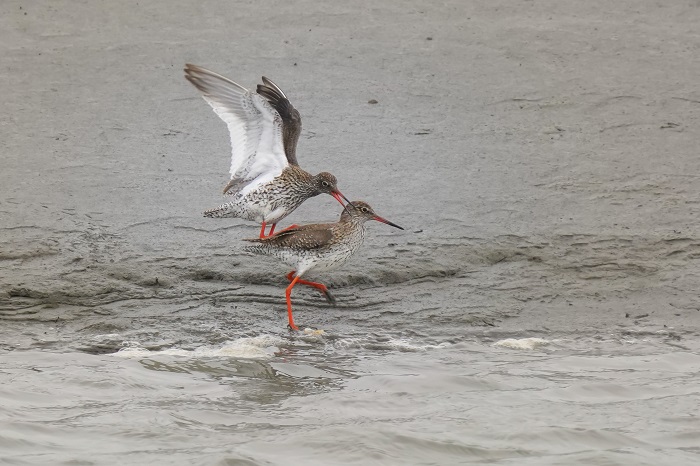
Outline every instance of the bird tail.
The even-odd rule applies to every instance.
[[[242,251],[258,255],[266,255],[266,249],[264,244],[259,244],[262,242],[256,238],[250,238],[248,239],[244,239],[244,241],[247,241],[258,244],[252,244],[243,246]]]
[[[235,218],[240,217],[241,212],[239,207],[232,203],[223,204],[216,208],[207,210],[203,213],[204,217],[215,218]]]

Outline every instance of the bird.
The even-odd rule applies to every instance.
[[[204,99],[227,125],[229,130],[232,150],[230,170],[231,179],[224,189],[224,193],[233,196],[232,200],[217,207],[204,212],[205,217],[225,218],[236,217],[261,223],[260,239],[274,234],[277,223],[299,207],[305,200],[323,193],[333,196],[341,205],[349,200],[338,190],[336,177],[327,171],[312,175],[299,167],[296,155],[296,149],[301,130],[301,117],[282,90],[268,78],[262,76],[262,84],[258,84],[255,92],[250,91],[222,75],[193,64],[186,64],[184,70],[186,79],[200,91]],[[271,224],[269,232],[265,234],[266,226]]]
[[[331,304],[335,304],[335,299],[324,284],[305,280],[300,277],[310,271],[325,271],[338,267],[347,261],[359,248],[364,240],[366,232],[365,222],[372,220],[381,222],[402,230],[403,228],[377,215],[369,204],[363,201],[352,201],[345,205],[338,222],[334,223],[309,224],[286,229],[266,238],[250,238],[244,240],[255,244],[242,248],[247,252],[275,257],[294,268],[286,277],[290,282],[286,290],[286,299],[288,315],[288,327],[292,330],[298,330],[293,318],[291,299],[292,290],[297,283],[319,289]]]

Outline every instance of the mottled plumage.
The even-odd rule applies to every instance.
[[[252,92],[223,76],[195,65],[188,64],[185,68],[186,77],[202,94],[205,100],[228,126],[232,150],[229,182],[223,192],[232,196],[232,200],[204,213],[205,217],[235,217],[262,223],[260,238],[265,237],[265,224],[272,224],[269,234],[273,234],[276,223],[288,215],[308,198],[324,193],[330,194],[342,204],[345,198],[337,188],[337,179],[327,171],[313,176],[299,167],[296,156],[296,148],[301,130],[301,117],[281,89],[265,76],[257,87],[257,92]]]
[[[291,282],[286,291],[288,309],[289,325],[292,329],[297,329],[293,321],[291,303],[291,290],[297,282],[315,287],[323,292],[329,301],[334,301],[326,287],[319,283],[300,280],[301,276],[310,270],[320,271],[333,269],[345,263],[359,248],[363,242],[366,233],[365,222],[369,220],[376,220],[401,229],[404,229],[375,214],[370,206],[361,200],[346,205],[338,223],[311,224],[287,229],[269,237],[258,239],[245,239],[256,244],[243,248],[250,252],[277,257],[295,269],[287,277]]]

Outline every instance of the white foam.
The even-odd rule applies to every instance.
[[[437,349],[444,348],[450,344],[446,343],[441,343],[436,345],[432,344],[418,344],[414,343],[409,340],[405,339],[391,339],[386,343],[391,347],[396,349],[400,351],[411,352],[415,352],[426,351],[432,349]]]
[[[497,346],[511,349],[524,350],[532,350],[540,347],[549,345],[550,341],[545,339],[533,337],[523,338],[519,339],[511,338],[501,340],[494,343],[493,346]]]
[[[354,348],[368,348],[373,349],[396,350],[404,352],[420,352],[435,349],[441,349],[452,345],[450,343],[430,344],[422,344],[403,338],[392,338],[382,341],[376,341],[375,339],[367,337],[350,337],[343,338],[332,343],[331,348],[343,350]]]
[[[124,342],[128,343],[114,355],[120,357],[137,359],[141,358],[159,356],[181,357],[192,358],[210,358],[221,357],[251,359],[268,359],[272,358],[278,346],[285,341],[281,338],[270,335],[260,335],[262,336],[241,338],[227,342],[219,346],[203,346],[195,348],[191,350],[185,349],[172,348],[163,350],[152,351],[130,342]]]
[[[118,340],[122,338],[120,334],[114,333],[110,334],[99,334],[92,337],[92,340],[102,341],[107,340]]]

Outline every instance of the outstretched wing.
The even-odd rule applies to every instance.
[[[265,97],[272,106],[278,113],[282,119],[283,123],[283,137],[284,147],[288,162],[293,165],[298,165],[296,157],[296,148],[302,127],[300,114],[293,106],[284,93],[276,84],[263,75],[262,80],[264,84],[258,84],[257,89],[257,93]]]
[[[232,152],[230,172],[231,180],[224,192],[239,192],[244,194],[280,175],[289,164],[284,149],[282,118],[266,99],[256,93],[252,92],[223,76],[195,65],[187,64],[185,68],[186,77],[202,94],[204,99],[227,125],[230,133]]]

